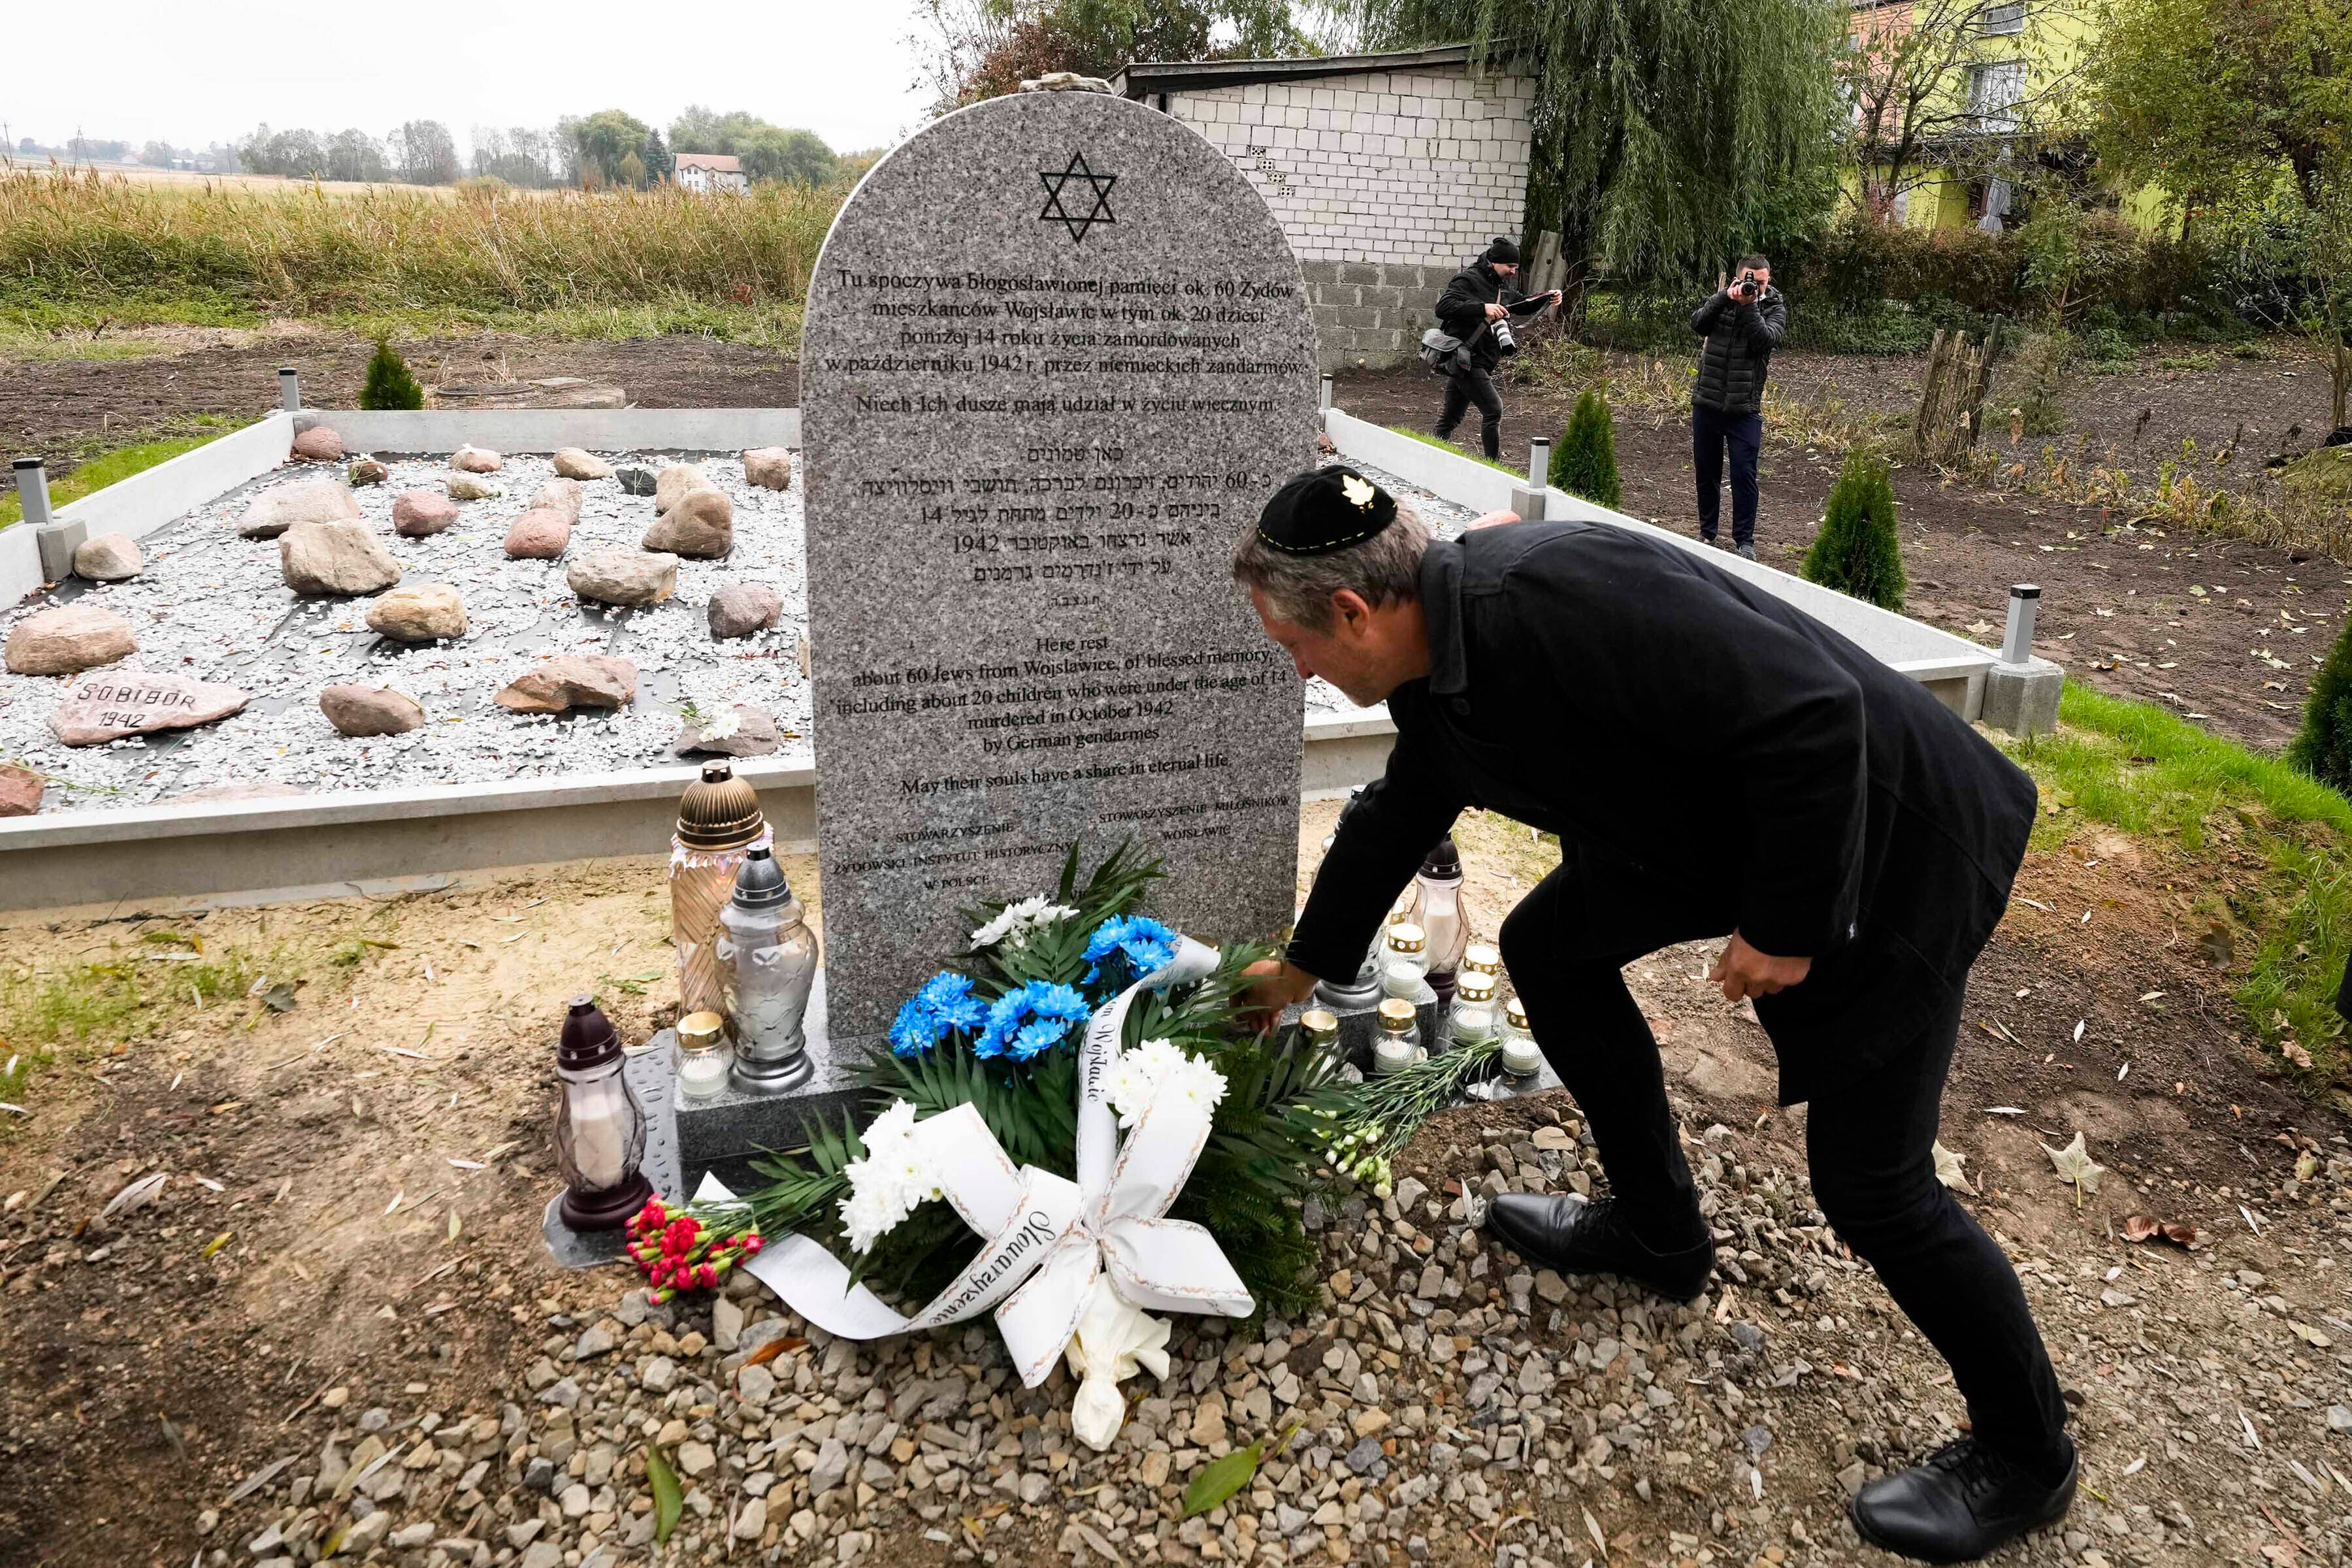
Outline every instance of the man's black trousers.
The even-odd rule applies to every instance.
[[[1758,468],[1761,435],[1761,414],[1734,415],[1695,403],[1692,408],[1694,458],[1699,533],[1704,540],[1714,541],[1718,531],[1724,452],[1729,449],[1734,542],[1752,545],[1759,498]]]
[[[1960,1024],[1962,991],[1958,987],[1920,1034],[1882,1065],[1812,1094],[1806,1126],[1814,1200],[1841,1237],[1877,1272],[1892,1297],[1950,1364],[1980,1441],[2037,1471],[2062,1465],[2065,1405],[2018,1279],[2004,1254],[1935,1176],[1933,1154],[1942,1092]],[[1613,1194],[1642,1233],[1662,1247],[1686,1244],[1696,1212],[1695,1189],[1667,1102],[1659,1049],[1620,972],[1624,964],[1668,944],[1730,932],[1729,910],[1707,908],[1705,896],[1645,881],[1636,873],[1575,856],[1569,858],[1524,899],[1501,929],[1501,952],[1541,1048],[1586,1115]]]
[[[1434,432],[1441,439],[1450,439],[1473,404],[1482,416],[1481,440],[1486,458],[1499,458],[1501,401],[1488,372],[1474,366],[1454,371],[1448,375],[1441,414]]]

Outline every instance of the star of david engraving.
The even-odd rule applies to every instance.
[[[1107,198],[1119,175],[1094,174],[1080,153],[1075,153],[1064,171],[1038,171],[1049,195],[1039,216],[1039,221],[1059,221],[1066,226],[1075,243],[1082,243],[1088,229],[1095,224],[1117,221]],[[1073,213],[1064,202],[1065,188],[1074,182],[1084,183],[1086,192],[1069,192],[1072,201],[1083,205],[1089,191],[1092,205],[1084,213]]]

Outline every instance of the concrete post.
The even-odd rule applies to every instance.
[[[280,367],[278,373],[281,396],[281,406],[287,412],[300,412],[302,405],[298,371],[293,367]]]
[[[1320,377],[1318,407],[1321,412],[1328,413],[1334,405],[1334,377],[1329,374],[1325,374]]]
[[[44,458],[15,458],[13,465],[15,483],[21,507],[23,521],[37,530],[50,524],[52,517]]]
[[[1531,441],[1528,477],[1528,487],[1539,489],[1548,486],[1551,442],[1547,438],[1536,438]]]
[[[2011,591],[2001,656],[2003,662],[2013,665],[2025,663],[2032,658],[2032,645],[2041,590],[2037,584],[2023,584],[2013,585]]]

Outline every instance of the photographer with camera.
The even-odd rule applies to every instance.
[[[1499,458],[1501,402],[1491,377],[1503,358],[1518,352],[1509,318],[1537,313],[1559,299],[1557,289],[1528,300],[1508,287],[1518,272],[1521,253],[1510,239],[1497,236],[1479,257],[1454,276],[1434,307],[1440,328],[1424,337],[1424,358],[1446,375],[1446,390],[1434,434],[1449,441],[1473,404],[1482,416],[1481,441],[1486,457]]]
[[[1768,258],[1752,253],[1740,260],[1734,280],[1702,305],[1691,319],[1692,331],[1704,339],[1693,393],[1692,419],[1700,538],[1713,544],[1717,537],[1724,452],[1729,447],[1734,550],[1744,559],[1757,559],[1753,542],[1759,499],[1758,465],[1761,437],[1761,403],[1771,353],[1786,331],[1787,315],[1784,297],[1770,286],[1770,267]]]

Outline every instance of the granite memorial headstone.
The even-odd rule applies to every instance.
[[[1231,545],[1284,478],[1312,462],[1318,399],[1310,321],[1296,258],[1262,199],[1230,161],[1190,128],[1144,105],[1097,92],[1001,97],[944,118],[894,151],[868,174],[832,226],[809,293],[803,342],[803,431],[825,953],[835,1037],[879,1033],[905,995],[963,935],[955,911],[978,897],[1048,891],[1074,839],[1098,855],[1129,835],[1167,862],[1154,912],[1209,940],[1259,937],[1288,922],[1294,898],[1303,701],[1298,679],[1227,577]]]

